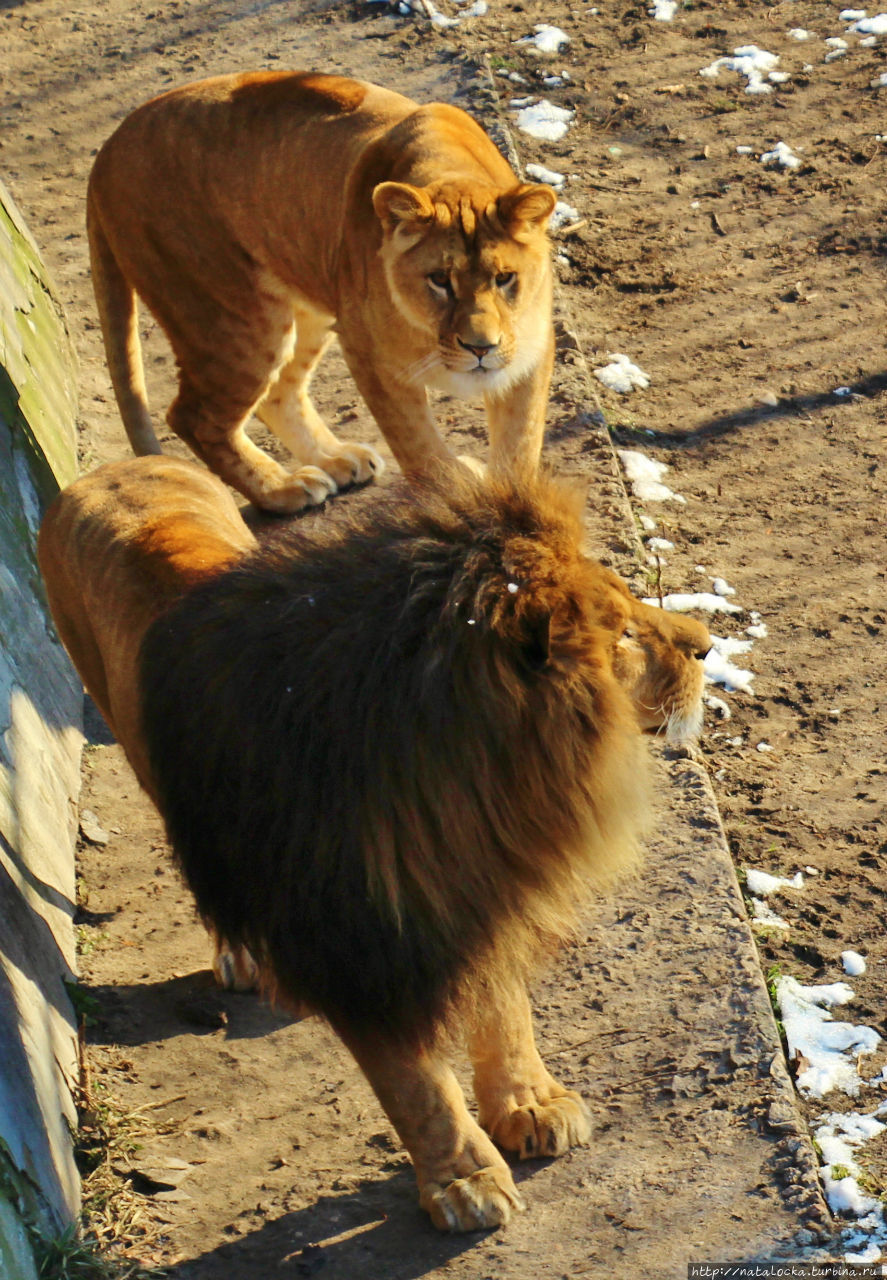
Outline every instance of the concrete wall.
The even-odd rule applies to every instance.
[[[43,509],[56,491],[75,477],[76,372],[73,349],[39,253],[9,195],[0,182],[0,1275],[6,1280],[34,1280],[34,1238],[58,1236],[79,1215],[79,1184],[70,1137],[77,1120],[69,1087],[77,1075],[76,1027],[64,983],[74,972],[74,846],[81,746],[82,693],[78,682],[48,623],[35,556],[35,539]]]

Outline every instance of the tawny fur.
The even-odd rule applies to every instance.
[[[51,506],[40,534],[40,561],[60,635],[161,813],[201,911],[223,937],[253,954],[282,999],[322,1012],[354,1053],[413,1158],[423,1204],[439,1227],[462,1230],[499,1225],[522,1204],[507,1166],[491,1140],[523,1156],[560,1154],[591,1132],[582,1099],[553,1080],[535,1049],[525,981],[536,963],[568,933],[587,890],[633,865],[646,816],[643,730],[694,722],[708,633],[700,623],[672,618],[635,601],[620,580],[584,553],[580,504],[574,494],[547,480],[478,480],[467,475],[374,502],[368,512],[313,531],[290,527],[258,549],[223,485],[198,467],[169,457],[107,465],[76,483]],[[444,1053],[443,1026],[463,1031],[473,1063],[480,1127],[470,1116]]]
[[[334,328],[355,381],[403,470],[414,473],[451,456],[433,423],[426,388],[486,400],[493,463],[535,469],[540,453],[553,354],[550,248],[545,228],[556,201],[550,187],[520,183],[490,139],[467,114],[447,104],[418,105],[394,92],[360,81],[316,74],[259,72],[219,77],[166,92],[125,118],[98,154],[89,182],[87,216],[93,280],[113,385],[132,448],[138,454],[160,452],[148,409],[137,325],[137,294],[163,326],[175,354],[181,386],[168,414],[169,425],[209,467],[259,507],[285,513],[322,500],[342,485],[370,480],[382,462],[367,445],[339,442],[322,421],[308,397],[309,381]],[[298,464],[290,473],[250,440],[244,429],[253,412],[281,440]]]

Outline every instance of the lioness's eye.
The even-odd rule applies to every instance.
[[[503,272],[496,275],[495,282],[498,287],[504,289],[513,284],[516,279],[516,272]]]
[[[450,284],[450,280],[449,273],[444,270],[437,270],[430,273],[427,278],[431,285],[437,289],[449,290]]]

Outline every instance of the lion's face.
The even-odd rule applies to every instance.
[[[500,394],[539,363],[550,336],[551,285],[550,252],[545,228],[556,201],[550,187],[522,184],[506,192],[478,185],[439,183],[423,189],[389,181],[375,188],[373,203],[384,228],[382,258],[390,294],[410,329],[423,337],[420,351],[404,332],[401,378],[404,382],[431,386],[462,398]]]
[[[603,570],[608,591],[608,625],[612,632],[611,660],[614,673],[632,700],[640,726],[646,732],[664,732],[670,741],[681,742],[698,736],[702,722],[701,694],[704,686],[703,659],[712,644],[708,631],[702,622],[647,605],[636,599],[616,575]]]

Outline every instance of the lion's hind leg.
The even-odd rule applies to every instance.
[[[213,944],[213,953],[212,968],[216,982],[224,990],[247,992],[257,990],[260,986],[260,974],[258,966],[247,948],[241,945],[232,945],[206,921]]]
[[[469,1038],[480,1124],[503,1149],[516,1152],[521,1158],[561,1156],[573,1146],[586,1144],[592,1129],[586,1105],[579,1094],[560,1085],[548,1071],[536,1050],[529,1000],[523,987],[516,982],[512,988],[491,999],[486,1007],[476,1013]]]
[[[256,410],[256,415],[301,464],[315,466],[331,476],[338,487],[367,482],[383,471],[384,463],[379,454],[369,446],[351,442],[340,442],[322,420],[309,396],[310,380],[330,341],[332,319],[303,304],[295,306],[295,344],[292,356],[281,368],[275,381]]]
[[[446,1061],[435,1050],[424,1048],[412,1049],[385,1039],[376,1031],[365,1035],[343,1034],[343,1038],[356,1058],[409,1153],[415,1169],[422,1207],[428,1212],[435,1226],[444,1231],[465,1232],[495,1228],[508,1222],[514,1213],[525,1208],[505,1160],[469,1113],[460,1086]]]

